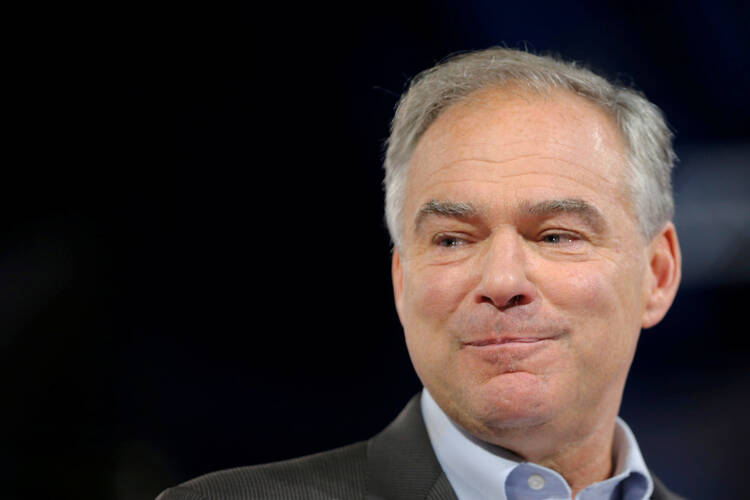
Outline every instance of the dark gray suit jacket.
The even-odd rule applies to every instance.
[[[271,464],[230,469],[209,474],[189,481],[162,493],[156,500],[193,500],[308,499],[323,500],[342,499],[393,500],[455,500],[456,496],[433,451],[422,417],[419,397],[415,396],[396,419],[383,431],[369,440],[334,450],[305,457]],[[652,500],[680,500],[655,477],[655,488]]]

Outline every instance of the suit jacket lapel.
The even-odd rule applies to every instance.
[[[426,496],[426,500],[457,500],[456,495],[445,473],[441,471],[440,475]]]
[[[419,395],[415,395],[395,420],[383,431],[368,441],[368,473],[367,496],[368,500],[384,499],[391,500],[411,500],[417,498],[432,500],[456,500],[455,494],[439,464],[433,450],[422,418]]]

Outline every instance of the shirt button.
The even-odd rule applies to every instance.
[[[530,488],[534,490],[538,490],[542,489],[545,485],[545,479],[541,475],[537,474],[533,474],[528,477],[528,484]]]

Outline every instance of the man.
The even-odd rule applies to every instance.
[[[680,281],[680,251],[674,226],[670,176],[673,158],[670,133],[658,109],[634,91],[619,87],[575,65],[518,51],[498,48],[457,56],[419,75],[401,99],[394,119],[385,162],[386,219],[394,243],[392,273],[395,300],[412,362],[425,388],[387,429],[367,442],[297,460],[213,473],[167,491],[159,499],[268,498],[489,498],[676,499],[648,470],[633,434],[617,415],[640,330],[658,324],[670,307]]]

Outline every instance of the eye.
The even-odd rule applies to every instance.
[[[556,245],[560,245],[571,244],[581,240],[580,236],[573,233],[563,232],[553,232],[542,235],[541,240],[542,242],[551,244]]]
[[[433,239],[433,244],[436,246],[446,248],[453,248],[461,246],[467,242],[465,240],[455,235],[437,234]]]

